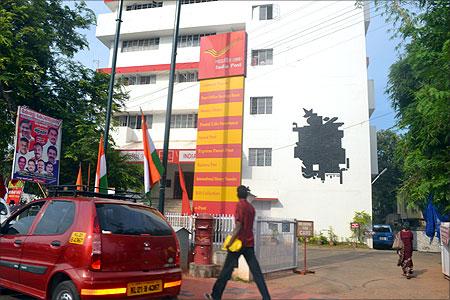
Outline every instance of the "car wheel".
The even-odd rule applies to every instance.
[[[52,294],[52,300],[79,300],[80,298],[77,290],[75,286],[72,281],[63,281],[58,284]]]

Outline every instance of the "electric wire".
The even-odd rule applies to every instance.
[[[130,104],[136,101],[141,101],[137,104],[131,105],[126,105],[127,108],[131,108],[140,106],[145,102],[150,103],[159,99],[166,96],[165,95],[155,98],[149,100],[145,99],[144,102],[140,100],[144,97],[148,97],[153,95],[161,91],[168,89],[168,87],[165,87],[158,90],[138,96],[127,102]],[[328,36],[339,31],[343,30],[361,23],[361,21],[357,22],[339,29],[334,30],[334,31],[315,38],[304,43],[299,44],[284,51],[277,53],[278,54],[284,53],[292,50],[301,46],[308,44],[317,40]],[[307,57],[313,56],[314,54],[304,57],[298,58],[294,61],[283,65],[278,68],[270,70],[266,72],[248,79],[246,81],[251,81],[260,77],[265,76],[273,72],[281,69],[298,61],[302,60]],[[344,43],[359,37],[361,35],[357,35],[344,41],[339,42],[330,47],[326,48],[326,50]],[[198,86],[198,81],[195,84],[179,90],[174,93],[175,94],[190,88]],[[386,24],[374,30],[370,30],[369,32],[373,32],[387,26]],[[324,50],[315,52],[318,53],[323,52]],[[375,15],[371,19],[376,17],[379,15]]]

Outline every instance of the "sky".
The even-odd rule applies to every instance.
[[[366,37],[366,51],[370,61],[368,69],[368,79],[373,79],[375,87],[375,111],[371,117],[370,124],[376,127],[378,130],[391,128],[395,126],[395,113],[391,106],[389,98],[385,93],[388,77],[389,67],[395,62],[398,55],[395,49],[396,42],[391,40],[387,31],[391,26],[385,23],[383,17],[378,15],[372,9],[371,15],[372,19]],[[86,35],[89,45],[89,50],[82,51],[76,54],[75,58],[88,67],[94,69],[108,66],[108,59],[109,53],[108,48],[101,43],[95,36],[95,25],[89,29],[81,32]],[[86,1],[88,7],[94,11],[96,15],[111,12],[102,1]],[[70,5],[74,2],[66,2]]]

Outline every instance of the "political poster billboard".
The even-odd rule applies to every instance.
[[[16,127],[14,161],[12,171],[12,179],[36,182],[44,184],[59,184],[59,166],[61,151],[62,120],[44,115],[21,105],[18,109]]]

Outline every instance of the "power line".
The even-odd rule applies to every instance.
[[[339,20],[333,23],[329,24],[324,27],[314,30],[303,35],[297,36],[300,34],[308,31],[312,29],[316,28],[342,16],[346,15],[347,13],[354,12],[356,9],[351,9],[339,15],[333,17],[329,19],[324,18],[320,20],[318,24],[305,28],[300,31],[278,40],[272,41],[259,47],[265,48],[266,47],[270,47],[274,48],[281,45],[311,34],[314,33],[331,26],[347,20],[352,18],[360,14],[362,12],[358,11],[357,13]],[[326,17],[333,16],[335,14],[331,14]],[[345,8],[337,12],[347,9]]]
[[[128,102],[131,102],[138,101],[139,99],[143,97],[150,96],[159,92],[167,89],[167,87],[165,87],[158,90],[151,92],[151,93],[138,96],[133,99]],[[262,28],[270,25],[272,24],[266,24],[262,26],[260,27]],[[326,7],[326,8],[331,6],[337,3],[338,2],[334,2],[334,3],[327,6]],[[291,11],[290,13],[292,13],[300,9],[301,8],[299,8]],[[310,14],[307,15],[309,15],[313,14],[320,10],[320,9],[315,11]],[[288,24],[284,24],[284,25],[277,27],[280,28],[284,26]],[[315,31],[311,32],[308,34],[314,33],[314,32]],[[252,35],[252,38],[256,37]],[[267,32],[267,31],[263,33],[266,34]],[[131,106],[131,107],[135,107],[136,106]],[[305,29],[308,30],[309,28]],[[289,13],[287,14],[288,16],[289,14]],[[268,30],[271,31],[273,30]],[[158,97],[157,99],[159,99]],[[135,105],[137,106],[139,105]]]
[[[328,36],[332,34],[351,27],[361,23],[361,21],[352,24],[336,30],[315,38],[304,43],[299,44],[286,50],[282,51],[276,54],[285,53],[301,46],[308,44],[317,40]],[[284,65],[279,68],[272,70],[247,80],[250,81],[273,72],[298,61],[305,58],[301,58],[289,63]],[[139,101],[140,98],[154,95],[158,92],[167,89],[166,87],[153,92],[136,97],[132,100],[128,101],[130,102]],[[360,37],[360,34],[352,38],[348,39],[343,42],[337,43],[333,47],[349,41],[355,38]],[[147,101],[150,103],[159,99],[166,96],[164,95]],[[138,107],[145,102],[139,102],[139,104],[128,106],[129,108],[134,107]],[[175,93],[177,93],[192,87],[197,86],[197,82],[196,84],[180,90]],[[383,26],[368,32],[372,32],[387,26],[383,25]],[[382,14],[379,14],[369,18],[372,19]],[[313,31],[308,34],[314,33]],[[323,50],[322,50],[318,52],[323,52]],[[328,47],[327,49],[332,48]],[[308,57],[313,55],[309,55]],[[330,24],[333,25],[335,24]]]
[[[390,112],[383,114],[357,123],[341,128],[344,130],[355,127],[356,126],[361,125],[363,124],[371,121],[377,119],[393,114],[395,112]],[[287,145],[272,149],[272,152],[279,150],[286,149],[284,148],[290,147],[296,144],[297,143],[295,143]]]

